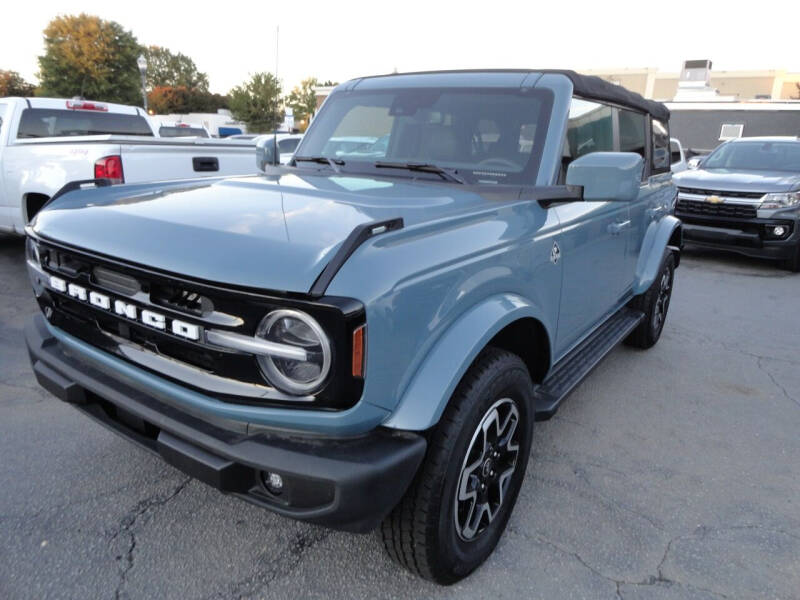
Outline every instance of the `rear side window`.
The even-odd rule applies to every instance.
[[[153,136],[153,132],[144,117],[138,115],[120,114],[79,110],[68,110],[28,108],[23,111],[18,129],[17,138],[26,138],[62,137],[107,134],[143,136]]]
[[[620,151],[625,152],[633,152],[638,154],[644,158],[646,157],[646,119],[644,113],[639,113],[624,109],[619,109],[619,141]]]
[[[7,104],[0,103],[0,124],[1,126],[5,119],[6,108]]]
[[[651,159],[652,173],[662,173],[670,170],[670,138],[667,124],[652,118],[652,157]]]

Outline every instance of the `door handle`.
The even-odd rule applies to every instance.
[[[615,222],[608,225],[608,230],[611,235],[618,235],[625,229],[631,225],[631,221],[629,220],[619,222]]]
[[[193,168],[195,172],[215,172],[219,171],[219,162],[217,157],[193,157],[192,161],[193,163]]]

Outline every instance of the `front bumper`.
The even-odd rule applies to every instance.
[[[377,429],[364,436],[351,438],[309,437],[267,430],[252,434],[230,430],[197,418],[164,403],[98,370],[68,353],[49,331],[42,315],[38,315],[25,327],[25,337],[35,377],[44,388],[123,437],[160,456],[171,465],[223,492],[232,494],[286,516],[346,531],[365,532],[375,528],[399,501],[413,479],[426,451],[426,440],[421,435]],[[284,481],[283,491],[275,496],[263,483],[263,473],[278,473]]]
[[[800,224],[797,220],[785,219],[752,219],[720,222],[716,220],[699,218],[695,216],[675,213],[683,222],[683,239],[687,243],[705,247],[731,251],[748,256],[780,260],[792,257],[800,244]],[[791,234],[783,239],[770,239],[764,235],[764,229],[776,224],[791,227]]]

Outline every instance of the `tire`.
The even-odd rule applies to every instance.
[[[644,313],[645,317],[636,329],[624,340],[627,345],[643,349],[647,349],[656,344],[660,337],[667,315],[674,281],[675,259],[672,251],[667,251],[662,261],[660,270],[653,283],[644,294],[637,296],[630,302],[629,306]]]
[[[520,358],[507,351],[489,347],[481,353],[460,382],[431,437],[427,455],[412,485],[398,505],[383,523],[381,529],[384,546],[391,558],[417,575],[440,584],[451,584],[469,575],[491,554],[506,526],[524,478],[532,440],[534,411],[533,386],[527,368]],[[458,490],[465,496],[459,500]]]
[[[787,259],[782,260],[780,264],[782,268],[786,269],[792,272],[800,272],[800,244],[798,244],[793,256]]]

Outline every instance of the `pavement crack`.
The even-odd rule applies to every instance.
[[[767,375],[772,382],[783,394],[787,399],[795,404],[800,408],[800,400],[797,399],[790,395],[786,388],[781,384],[777,380],[769,370],[765,368],[762,362],[764,358],[759,356],[756,361],[759,369],[760,370]]]
[[[291,537],[276,557],[270,553],[265,553],[260,556],[255,566],[255,572],[248,577],[232,584],[229,594],[214,593],[211,597],[224,598],[234,598],[241,600],[255,596],[262,590],[276,580],[289,575],[302,561],[307,552],[330,536],[331,531],[324,528],[313,526],[309,530],[308,525],[298,523],[298,527],[303,528]]]
[[[119,581],[114,593],[115,600],[119,600],[124,597],[123,589],[127,581],[128,574],[134,565],[134,553],[137,543],[136,536],[133,528],[139,519],[154,509],[165,505],[181,493],[192,479],[188,477],[183,480],[166,496],[155,494],[143,499],[120,520],[118,528],[110,536],[109,543],[113,543],[120,535],[127,535],[129,539],[125,552],[117,556],[117,560],[125,560],[120,572]]]
[[[661,559],[656,568],[656,575],[651,575],[640,581],[631,581],[624,579],[619,579],[603,573],[600,569],[590,564],[577,552],[563,548],[559,545],[539,535],[532,535],[509,526],[508,531],[522,536],[542,545],[549,547],[559,553],[571,557],[593,574],[615,585],[616,598],[623,600],[622,585],[641,587],[664,585],[678,585],[691,589],[710,594],[725,600],[729,597],[717,591],[688,584],[666,577],[663,571],[663,567],[672,549],[673,543],[680,539],[707,534],[709,530],[703,527],[688,535],[679,535],[672,538],[668,541]]]

